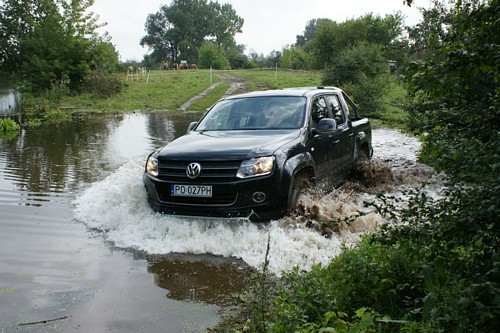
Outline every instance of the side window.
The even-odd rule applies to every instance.
[[[327,105],[324,98],[322,97],[318,97],[313,100],[312,104],[312,108],[311,112],[312,116],[312,127],[316,127],[320,119],[327,117],[328,117],[328,110]]]
[[[355,118],[359,118],[357,107],[348,96],[344,93],[342,93],[346,104],[348,114],[351,116],[351,119]]]
[[[346,122],[346,117],[344,112],[336,95],[328,95],[327,98],[328,104],[333,114],[333,117],[336,121],[338,127]]]

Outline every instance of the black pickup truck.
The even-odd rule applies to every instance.
[[[360,117],[356,106],[341,89],[330,87],[314,87],[264,91],[231,96],[219,101],[197,122],[190,124],[186,134],[148,156],[143,179],[152,209],[163,213],[188,216],[233,217],[247,217],[256,222],[279,217],[293,210],[306,186],[316,186],[328,190],[342,183],[350,169],[355,165],[360,156],[371,157],[373,152],[371,142],[371,128],[368,119]]]

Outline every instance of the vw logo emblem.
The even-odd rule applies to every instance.
[[[201,165],[198,163],[193,163],[189,164],[186,170],[186,173],[189,178],[194,179],[198,177],[201,173]]]

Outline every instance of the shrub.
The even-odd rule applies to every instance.
[[[11,118],[7,118],[5,119],[0,119],[0,133],[15,132],[19,131],[20,130],[20,126],[13,120]]]
[[[280,67],[293,69],[300,70],[308,70],[312,68],[313,58],[311,54],[305,52],[302,47],[295,46],[291,46],[291,47],[283,49],[283,53],[279,60]]]
[[[210,68],[211,65],[213,69],[229,69],[229,62],[223,49],[214,44],[206,43],[198,49],[198,64],[200,68]]]
[[[84,85],[84,90],[87,92],[92,94],[98,98],[107,98],[119,93],[123,90],[123,84],[117,76],[107,71],[102,70],[100,71],[93,71],[86,77]]]
[[[389,82],[387,73],[388,71],[388,65],[383,55],[382,47],[378,45],[361,42],[363,43],[343,49],[335,59],[327,70],[323,79],[323,84],[343,87],[352,97],[365,115],[377,115],[383,107],[382,97],[386,91]]]

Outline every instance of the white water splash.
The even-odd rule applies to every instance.
[[[264,261],[268,238],[270,238],[269,270],[277,275],[298,265],[301,270],[310,270],[312,266],[319,263],[326,265],[331,259],[342,251],[342,244],[351,245],[357,242],[361,234],[375,229],[380,218],[374,214],[362,217],[349,227],[341,228],[328,239],[313,229],[306,227],[304,223],[293,223],[293,219],[289,217],[262,226],[246,221],[230,221],[198,218],[194,219],[182,218],[154,213],[148,205],[142,178],[145,157],[131,161],[103,180],[93,184],[75,200],[75,217],[91,228],[105,232],[105,237],[119,247],[134,248],[152,254],[185,253],[200,254],[206,253],[228,257],[239,257],[251,266],[260,269]],[[390,159],[391,151],[398,149],[408,155],[399,159],[415,162],[414,152],[418,147],[418,142],[395,131],[381,133],[380,138],[384,140],[397,134],[404,138],[381,146],[377,140],[377,131],[374,131],[374,146],[384,150],[384,158]],[[340,206],[348,214],[362,207],[360,201],[350,203],[345,201],[336,207],[332,201],[328,204],[333,208],[329,211],[338,210]],[[410,150],[406,149],[404,142],[409,142]]]
[[[315,231],[302,225],[285,225],[281,219],[264,226],[245,221],[205,220],[201,218],[189,219],[154,213],[147,203],[145,190],[142,181],[143,159],[128,162],[107,178],[94,184],[75,200],[75,217],[85,223],[89,228],[105,231],[107,239],[114,242],[116,246],[137,249],[153,254],[182,253],[202,254],[207,253],[228,257],[230,256],[240,258],[253,267],[260,268],[264,260],[268,237],[270,237],[270,258],[269,268],[271,272],[278,274],[283,270],[288,270],[298,265],[302,270],[309,270],[316,263],[326,264],[341,251],[343,241],[350,244],[357,240],[347,230],[342,235],[326,238]]]

